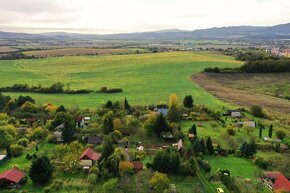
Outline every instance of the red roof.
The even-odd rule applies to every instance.
[[[141,162],[135,161],[130,162],[133,164],[135,169],[138,170],[144,169],[143,168],[143,163]]]
[[[88,159],[97,161],[98,160],[100,159],[101,155],[101,154],[95,152],[90,148],[89,148],[85,150],[82,154],[80,158],[80,160],[81,160],[87,157]]]
[[[25,174],[22,172],[15,169],[9,169],[11,170],[7,170],[1,173],[0,174],[0,180],[6,179],[4,180],[10,181],[15,183],[19,183],[21,180],[22,179],[24,178]]]
[[[281,189],[285,190],[290,191],[290,182],[285,176],[281,174],[281,175],[278,176],[273,186],[274,189]]]
[[[265,171],[264,174],[267,178],[275,180],[275,178],[276,180],[278,176],[283,175],[281,172],[277,171]]]
[[[82,122],[83,121],[83,117],[81,116],[76,116],[75,119],[76,122]]]

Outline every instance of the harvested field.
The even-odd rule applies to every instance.
[[[268,110],[277,112],[286,115],[290,115],[290,101],[288,100],[270,96],[271,94],[262,91],[265,89],[271,90],[269,89],[275,85],[283,85],[283,88],[289,88],[290,80],[290,73],[280,74],[227,74],[205,73],[200,73],[198,74],[192,75],[192,80],[198,84],[206,90],[218,98],[222,100],[239,106],[248,107],[252,105],[258,105],[268,109]]]
[[[48,57],[67,56],[72,56],[91,55],[105,55],[120,54],[133,53],[137,50],[133,49],[105,49],[85,48],[62,48],[60,49],[43,50],[33,51],[29,51],[23,52],[24,54],[28,56],[43,57]],[[140,50],[141,52],[143,51],[141,50]]]
[[[4,46],[0,46],[0,54],[10,53],[13,52],[17,51],[17,49],[12,48]]]

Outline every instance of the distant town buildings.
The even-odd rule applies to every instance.
[[[283,57],[281,56],[286,57],[290,57],[290,48],[285,49],[277,47],[268,47],[267,49],[266,47],[266,52],[274,54]]]

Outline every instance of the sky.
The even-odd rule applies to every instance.
[[[267,26],[286,23],[290,23],[290,0],[0,0],[0,31],[8,31],[34,33],[53,32],[64,32],[98,34],[124,33],[133,32],[142,32],[169,29],[175,29],[190,30],[216,27],[246,25]]]

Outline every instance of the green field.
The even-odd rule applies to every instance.
[[[231,175],[234,176],[238,176],[246,178],[255,179],[256,179],[257,176],[255,175],[259,175],[261,171],[258,167],[254,165],[251,161],[244,158],[232,157],[225,157],[209,156],[205,158],[209,161],[209,162],[212,168],[212,171],[216,171],[218,169],[225,170],[225,169],[229,170]]]
[[[190,74],[201,71],[206,67],[212,67],[216,66],[223,67],[234,67],[241,64],[230,57],[211,52],[168,52],[166,53],[130,55],[96,56],[62,57],[39,59],[24,60],[0,61],[0,75],[1,79],[0,86],[10,86],[15,83],[24,83],[36,85],[41,84],[47,86],[60,81],[70,85],[70,89],[90,89],[97,90],[104,85],[110,88],[122,88],[125,92],[116,94],[99,94],[95,93],[74,95],[60,94],[15,93],[6,93],[14,97],[21,95],[29,95],[36,99],[39,104],[46,103],[52,103],[56,105],[64,104],[67,107],[92,108],[104,103],[108,100],[123,100],[126,96],[131,104],[150,104],[163,102],[167,102],[170,94],[175,93],[182,99],[185,95],[190,94],[194,97],[196,103],[211,106],[226,106],[226,104],[211,95],[195,84],[190,81]]]

